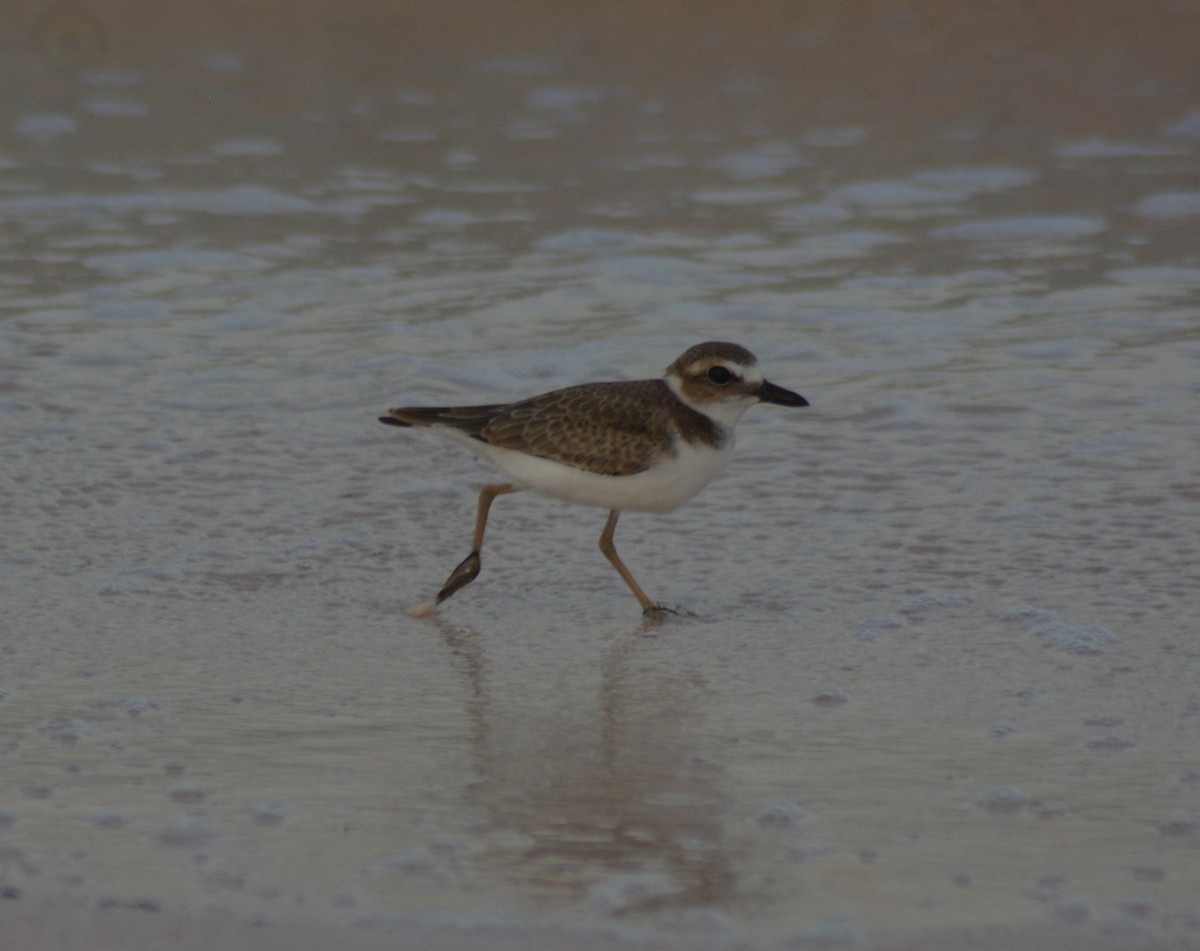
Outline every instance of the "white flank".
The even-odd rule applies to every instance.
[[[606,476],[582,470],[551,460],[483,443],[449,427],[434,425],[431,429],[454,440],[488,461],[517,484],[548,496],[579,504],[624,511],[667,512],[681,505],[724,471],[732,455],[734,441],[731,430],[720,448],[679,442],[674,456],[661,458],[645,471],[628,476]]]

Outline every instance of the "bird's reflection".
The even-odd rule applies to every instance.
[[[618,915],[664,908],[721,905],[735,888],[732,864],[722,839],[724,773],[698,748],[690,727],[699,720],[708,689],[702,678],[681,668],[661,672],[639,661],[653,638],[679,636],[679,627],[652,619],[613,639],[600,665],[598,693],[591,696],[556,696],[550,709],[530,715],[518,688],[500,685],[490,669],[486,634],[438,620],[443,640],[463,684],[474,776],[466,793],[468,802],[485,816],[475,866],[490,874],[500,874],[537,900],[552,896],[585,901]]]

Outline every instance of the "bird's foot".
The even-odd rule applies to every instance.
[[[478,576],[481,566],[480,555],[478,551],[473,551],[455,568],[435,598],[438,605],[474,580]]]
[[[645,607],[643,611],[643,617],[648,620],[663,619],[668,616],[687,617],[697,617],[693,613],[681,608],[672,608],[656,603]]]

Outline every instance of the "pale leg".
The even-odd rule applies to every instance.
[[[466,559],[456,567],[436,597],[438,605],[475,579],[478,575],[481,567],[480,555],[489,511],[493,501],[497,496],[521,490],[517,486],[510,484],[493,484],[484,486],[480,493],[472,550]]]
[[[645,614],[656,614],[667,610],[651,600],[637,582],[617,554],[613,540],[613,536],[620,512],[615,509],[611,511],[599,541],[599,546],[604,555],[617,571],[639,601]]]

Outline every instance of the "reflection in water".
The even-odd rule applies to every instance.
[[[1199,798],[1194,593],[1200,586],[1196,408],[1200,7],[1184,1],[1159,18],[1120,5],[913,2],[903,12],[837,3],[663,5],[538,3],[511,18],[465,3],[158,4],[153,17],[116,0],[14,6],[0,56],[0,420],[0,624],[0,881],[5,915],[28,916],[29,903],[331,926],[345,939],[359,923],[474,922],[493,912],[518,929],[550,922],[674,937],[689,922],[733,943],[829,946],[911,933],[940,948],[945,930],[973,927],[1068,929],[1064,947],[1115,934],[1168,942],[1194,937]],[[698,613],[657,627],[626,627],[631,603],[578,515],[539,500],[512,504],[488,544],[506,555],[478,580],[479,595],[422,624],[403,614],[455,559],[482,470],[451,447],[396,445],[373,421],[378,405],[514,398],[578,380],[652,377],[688,344],[739,339],[814,402],[805,418],[748,417],[732,469],[677,515],[640,518],[620,549],[637,577]]]
[[[732,898],[736,880],[722,840],[722,770],[691,749],[688,726],[707,696],[704,682],[652,678],[631,671],[639,644],[653,635],[657,622],[648,620],[611,644],[602,663],[598,698],[558,697],[558,702],[571,710],[561,718],[522,719],[523,729],[507,744],[504,728],[493,729],[492,720],[514,716],[501,705],[521,698],[489,696],[485,635],[438,620],[438,626],[468,692],[467,709],[475,771],[468,798],[488,816],[478,865],[520,882],[529,901],[551,896],[584,900],[596,910],[622,915],[676,906],[685,908],[718,906]]]
[[[104,23],[96,11],[84,3],[60,2],[51,4],[48,10],[40,16],[32,28],[33,40],[32,48],[47,59],[54,68],[65,69],[91,65],[101,61],[105,48]]]

